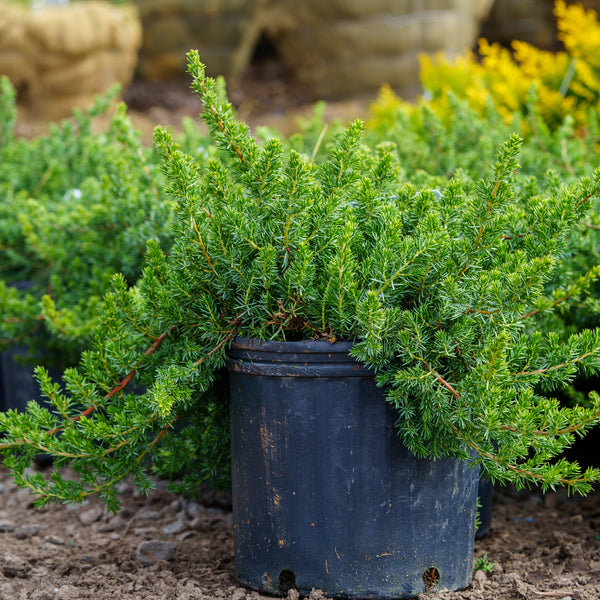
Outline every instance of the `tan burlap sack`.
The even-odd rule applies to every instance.
[[[480,23],[491,7],[493,0],[415,0],[411,2],[396,0],[374,0],[370,2],[355,0],[306,0],[300,3],[289,2],[289,10],[295,14],[297,26],[276,36],[277,47],[284,63],[293,71],[296,78],[315,98],[328,98],[373,92],[386,82],[404,95],[414,95],[419,89],[419,74],[418,57],[419,53],[434,53],[442,50],[451,56],[473,46],[477,39]]]
[[[116,83],[127,85],[132,79],[142,38],[141,22],[136,7],[93,1],[30,9],[0,0],[0,73],[8,76],[17,89],[19,102],[36,116],[51,119],[67,116],[75,106],[84,108],[93,102],[94,95],[105,92]]]
[[[246,30],[252,24],[255,11],[262,0],[134,0],[139,10],[143,25],[143,39],[137,73],[141,79],[158,80],[180,79],[187,73],[186,53],[191,49],[197,49],[210,74],[231,76],[232,64],[236,51],[243,42]]]

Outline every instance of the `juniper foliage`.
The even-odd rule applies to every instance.
[[[29,140],[14,136],[15,95],[9,80],[4,76],[0,82],[0,312],[0,349],[18,342],[39,358],[41,350],[47,363],[75,364],[83,348],[89,347],[89,334],[99,321],[103,297],[111,287],[111,276],[121,272],[129,284],[133,284],[140,274],[148,239],[154,239],[166,250],[172,242],[171,222],[174,215],[172,203],[160,195],[161,173],[151,152],[144,148],[127,115],[125,106],[121,104],[109,120],[114,92],[98,98],[89,111],[76,111],[73,117],[52,125],[48,133]],[[100,134],[96,131],[99,118],[109,121]]]
[[[417,456],[449,455],[467,460],[475,450],[477,462],[493,479],[546,488],[561,485],[585,494],[600,473],[557,458],[570,443],[600,421],[600,399],[593,395],[590,407],[563,408],[540,392],[564,387],[578,371],[597,372],[600,367],[600,331],[587,330],[566,338],[536,330],[532,314],[564,253],[571,231],[583,220],[600,187],[600,170],[570,185],[543,185],[544,193],[531,193],[516,184],[521,141],[515,134],[502,143],[487,175],[475,184],[455,178],[439,191],[403,182],[390,144],[371,149],[362,143],[363,124],[353,123],[327,147],[327,158],[317,164],[273,138],[259,145],[208,76],[196,52],[187,55],[194,88],[204,103],[203,117],[220,152],[202,165],[180,150],[166,131],[157,128],[155,137],[171,195],[178,205],[175,242],[168,254],[150,242],[142,278],[131,288],[122,276],[114,276],[114,291],[106,297],[102,325],[96,330],[94,350],[84,353],[79,369],[65,372],[66,393],[38,370],[44,391],[56,407],[54,414],[32,404],[26,414],[0,414],[0,448],[18,483],[38,494],[40,505],[51,500],[77,501],[98,493],[112,510],[118,506],[118,482],[130,472],[143,490],[151,485],[147,469],[178,481],[177,490],[193,492],[203,480],[228,477],[227,405],[223,369],[229,345],[237,335],[280,340],[317,339],[354,341],[353,356],[373,369],[397,413],[398,434]],[[31,458],[41,451],[54,454],[57,467],[49,478],[27,470]],[[78,477],[64,480],[59,468],[69,462]]]
[[[572,116],[567,116],[559,126],[549,127],[540,114],[536,86],[530,89],[525,115],[518,111],[512,115],[509,126],[490,100],[483,115],[474,110],[467,101],[449,93],[447,99],[451,111],[447,114],[438,114],[435,103],[423,100],[417,105],[407,105],[384,87],[380,99],[372,107],[366,139],[371,146],[384,142],[393,143],[405,177],[415,184],[443,186],[446,179],[456,175],[466,184],[467,178],[478,179],[485,176],[485,169],[493,159],[495,148],[514,131],[524,136],[520,153],[521,166],[513,184],[520,189],[515,198],[521,201],[520,215],[526,215],[537,202],[537,197],[546,195],[566,183],[574,184],[582,177],[592,172],[599,163],[597,143],[599,135],[597,112],[590,111],[585,128],[576,128]],[[545,283],[545,294],[536,301],[531,320],[537,329],[560,332],[565,340],[568,334],[598,325],[600,313],[599,293],[600,205],[599,200],[591,196],[586,216],[572,231],[561,258],[556,263],[550,279]],[[521,227],[517,235],[528,235],[527,220],[518,216]]]

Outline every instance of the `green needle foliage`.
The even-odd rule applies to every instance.
[[[540,115],[536,87],[532,86],[524,115],[519,110],[512,115],[511,124],[507,125],[492,101],[488,102],[484,114],[475,111],[466,100],[462,100],[450,93],[447,98],[450,110],[441,116],[434,103],[423,100],[415,106],[403,103],[389,91],[383,90],[379,101],[372,106],[366,140],[373,146],[384,141],[393,143],[405,177],[415,184],[444,185],[444,179],[452,177],[479,179],[486,176],[487,165],[492,161],[497,147],[515,131],[524,137],[520,154],[521,169],[513,184],[524,189],[517,195],[524,200],[522,209],[525,214],[529,209],[528,197],[548,193],[566,183],[575,183],[581,177],[591,173],[599,163],[597,142],[600,136],[596,111],[590,111],[585,128],[576,128],[574,120],[569,114],[559,126],[551,128]],[[588,215],[573,231],[562,258],[556,265],[551,278],[546,284],[547,294],[536,302],[536,326],[549,331],[575,332],[599,324],[600,306],[597,299],[600,287],[597,281],[600,271],[600,206],[597,199],[590,197]],[[528,233],[522,228],[520,235]]]
[[[17,343],[39,356],[43,348],[45,361],[63,366],[76,363],[83,348],[89,347],[89,334],[99,322],[103,297],[111,288],[111,277],[121,272],[130,285],[140,276],[147,241],[154,238],[166,250],[172,242],[173,203],[160,196],[161,173],[151,152],[143,147],[126,114],[124,105],[119,106],[102,133],[94,132],[98,119],[107,116],[112,95],[98,98],[94,107],[86,112],[76,112],[73,118],[52,126],[48,134],[29,140],[14,137],[15,95],[9,80],[5,77],[0,80],[0,251],[0,349]]]
[[[402,181],[394,150],[388,143],[371,150],[362,142],[363,124],[355,122],[336,138],[319,164],[273,138],[260,145],[234,114],[221,89],[205,73],[196,51],[188,55],[194,88],[204,103],[203,118],[220,153],[201,164],[179,149],[167,132],[158,128],[155,137],[171,196],[178,203],[175,242],[167,255],[154,242],[149,244],[143,274],[136,287],[128,286],[123,276],[115,276],[92,351],[84,353],[79,369],[65,372],[66,393],[38,370],[45,393],[56,407],[54,414],[32,404],[26,414],[0,414],[0,448],[17,482],[39,495],[39,501],[77,501],[98,493],[113,510],[118,506],[118,482],[130,472],[143,490],[151,486],[148,471],[179,481],[178,490],[193,491],[203,481],[228,477],[227,402],[223,371],[228,348],[236,335],[279,340],[317,339],[354,341],[353,356],[372,367],[397,413],[398,434],[418,457],[447,455],[477,462],[493,479],[546,488],[562,485],[585,494],[600,474],[556,458],[565,448],[600,420],[600,398],[593,396],[589,407],[564,408],[541,393],[567,385],[578,372],[596,373],[600,368],[600,331],[586,330],[563,339],[535,328],[535,317],[556,267],[560,264],[572,232],[585,218],[600,189],[600,170],[567,186],[551,180],[536,187],[518,184],[520,139],[514,134],[501,145],[487,175],[476,182],[458,176],[434,191]],[[26,468],[39,451],[54,454],[57,469],[47,478]],[[59,468],[69,462],[77,477],[64,480]]]

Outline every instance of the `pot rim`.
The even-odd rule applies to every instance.
[[[337,353],[341,353],[346,354],[354,346],[355,342],[344,340],[332,342],[323,339],[315,340],[287,341],[266,340],[259,338],[239,336],[241,337],[235,337],[230,347],[235,350],[245,350],[263,352],[278,352],[297,353],[301,354],[308,353],[322,353],[326,354]]]

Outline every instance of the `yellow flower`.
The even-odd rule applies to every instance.
[[[367,126],[372,129],[380,131],[385,131],[390,129],[393,125],[399,112],[404,112],[409,115],[414,106],[399,98],[388,84],[384,84],[380,89],[376,100],[370,105],[369,110],[370,117],[367,122]]]
[[[600,26],[597,13],[592,10],[586,11],[581,5],[575,4],[567,6],[564,0],[556,0],[554,12],[557,17],[558,37],[563,43],[569,55],[576,59],[586,61],[592,68],[600,68]]]
[[[530,81],[541,81],[547,86],[553,89],[559,90],[567,72],[572,58],[565,52],[552,53],[547,51],[541,50],[525,42],[519,41],[514,41],[512,45],[514,52],[514,58],[523,74]]]
[[[560,125],[568,115],[573,117],[577,126],[586,127],[589,109],[599,110],[600,102],[600,24],[595,11],[587,11],[578,5],[566,5],[565,0],[556,0],[555,7],[559,37],[564,43],[566,51],[551,53],[521,41],[512,42],[512,51],[496,43],[489,43],[486,39],[479,40],[479,56],[469,51],[450,61],[442,52],[432,56],[420,56],[421,80],[425,92],[424,99],[443,121],[451,116],[452,108],[448,98],[450,93],[461,99],[466,99],[471,107],[483,115],[490,97],[506,122],[511,123],[516,114],[529,115],[529,102],[534,101],[536,111],[551,128]],[[399,108],[401,101],[390,91],[383,90],[373,109],[374,118],[381,122]],[[407,115],[410,111],[405,105],[402,109]],[[527,128],[526,119],[522,126]]]

